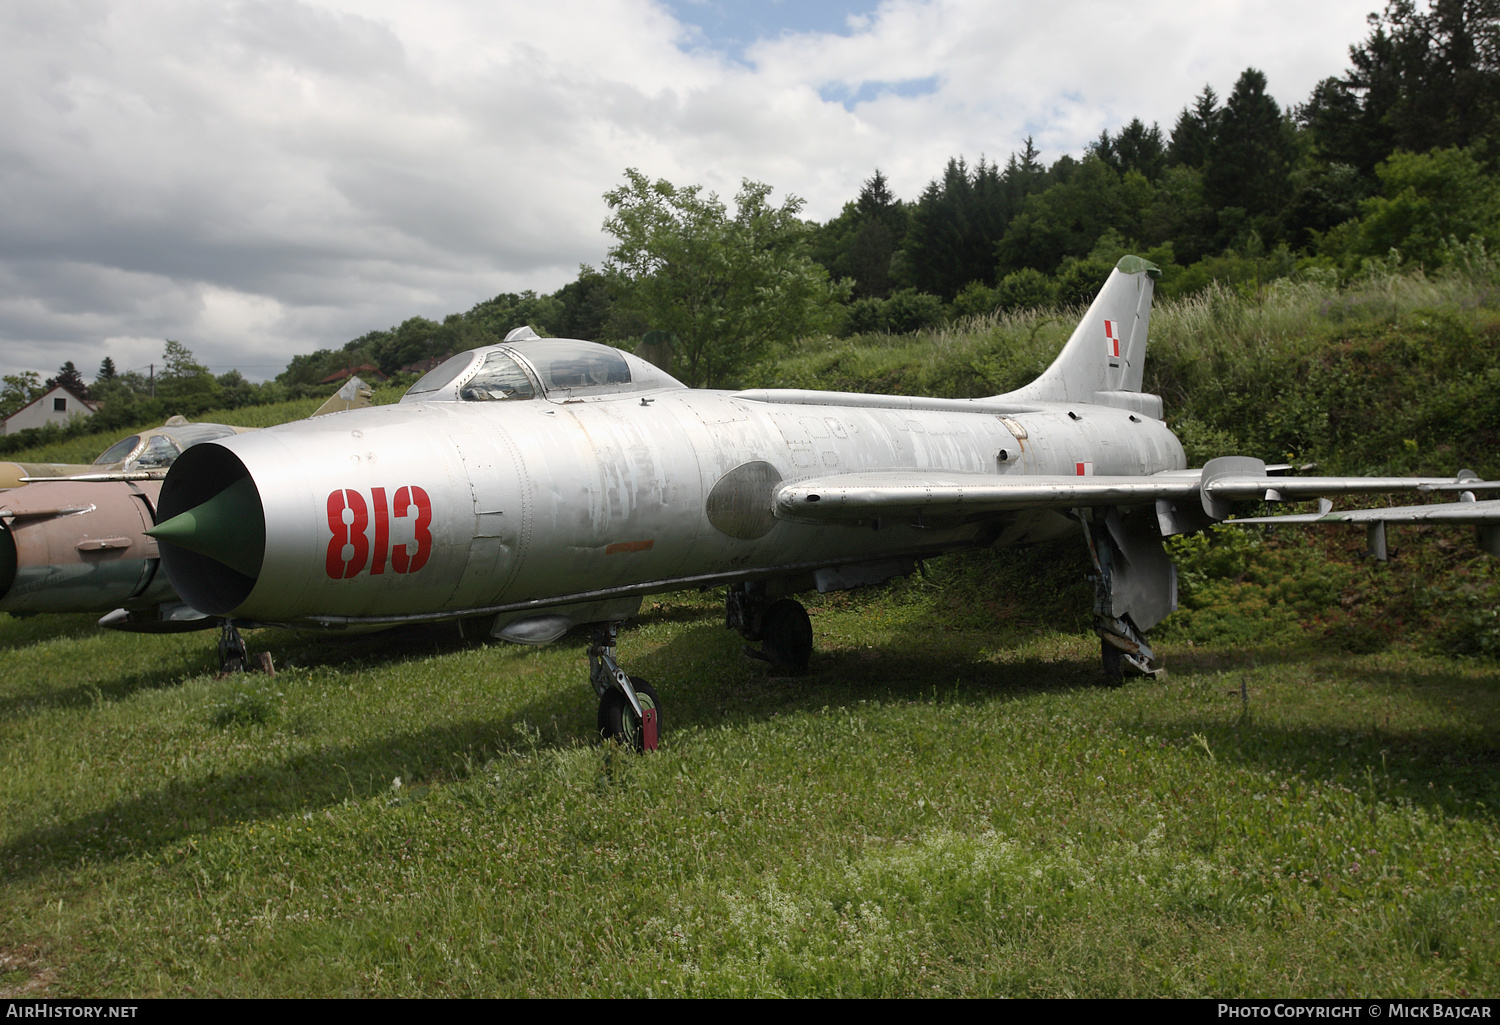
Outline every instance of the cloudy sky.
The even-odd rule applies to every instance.
[[[1031,134],[1048,162],[1137,116],[1170,129],[1178,111],[1208,83],[1224,96],[1247,65],[1264,69],[1280,103],[1302,102],[1318,79],[1341,73],[1378,0],[1053,0],[1043,3],[1002,0],[424,0],[0,0],[0,373],[51,372],[70,359],[90,378],[106,354],[123,370],[159,361],[164,337],[183,342],[218,373],[236,366],[253,380],[275,375],[293,354],[333,346],[417,314],[438,318],[504,291],[553,291],[605,256],[603,192],[621,183],[625,167],[731,196],[746,176],[805,198],[805,216],[829,219],[878,166],[902,198],[915,198],[951,155],[1002,161]]]

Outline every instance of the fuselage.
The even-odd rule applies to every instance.
[[[188,569],[174,570],[171,544],[162,546],[179,593],[203,612],[264,621],[346,623],[500,613],[610,599],[721,581],[783,577],[824,568],[935,554],[967,545],[1043,540],[1075,529],[1058,511],[1030,510],[974,523],[879,522],[848,527],[779,521],[772,514],[772,493],[781,482],[888,469],[1015,475],[1145,475],[1184,467],[1182,448],[1162,421],[1108,405],[1034,403],[1030,409],[998,413],[977,402],[926,400],[930,408],[901,408],[903,400],[878,396],[845,405],[788,393],[734,393],[686,389],[668,377],[637,373],[637,387],[547,391],[510,401],[416,401],[343,413],[203,445],[185,453],[174,476],[185,490],[177,505],[189,509],[233,479],[252,479],[265,534],[259,565],[248,555],[231,586],[195,587]],[[186,482],[194,474],[208,481],[193,489]]]

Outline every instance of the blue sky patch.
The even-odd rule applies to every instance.
[[[864,81],[852,90],[847,83],[830,83],[820,88],[819,93],[825,101],[842,103],[846,110],[852,110],[858,104],[872,101],[885,94],[907,97],[928,95],[936,92],[939,84],[937,75],[927,77],[894,81]]]
[[[701,37],[689,42],[689,48],[704,45],[742,62],[747,48],[758,40],[778,37],[787,33],[814,32],[841,35],[849,34],[847,20],[850,15],[868,15],[878,6],[876,0],[661,0],[679,21],[697,29]]]

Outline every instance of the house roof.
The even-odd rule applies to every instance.
[[[23,412],[32,408],[61,393],[74,399],[90,412],[97,412],[98,406],[78,395],[65,385],[57,384],[37,398],[16,410],[7,417],[0,419],[0,423],[6,423]]]

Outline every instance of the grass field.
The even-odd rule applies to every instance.
[[[1007,626],[963,601],[968,570],[950,562],[923,580],[813,603],[818,650],[806,676],[780,677],[742,655],[713,595],[678,595],[651,602],[621,640],[625,666],[655,682],[664,699],[665,748],[641,758],[596,743],[582,637],[537,650],[462,640],[455,627],[330,639],[270,631],[251,634],[251,649],[274,651],[279,673],[215,679],[212,633],[145,638],[100,633],[86,617],[1,618],[0,753],[0,992],[9,995],[251,996],[288,995],[1494,995],[1500,988],[1499,691],[1495,663],[1435,657],[1403,642],[1357,656],[1299,630],[1249,648],[1167,642],[1168,679],[1098,687],[1096,639],[1024,622]]]

